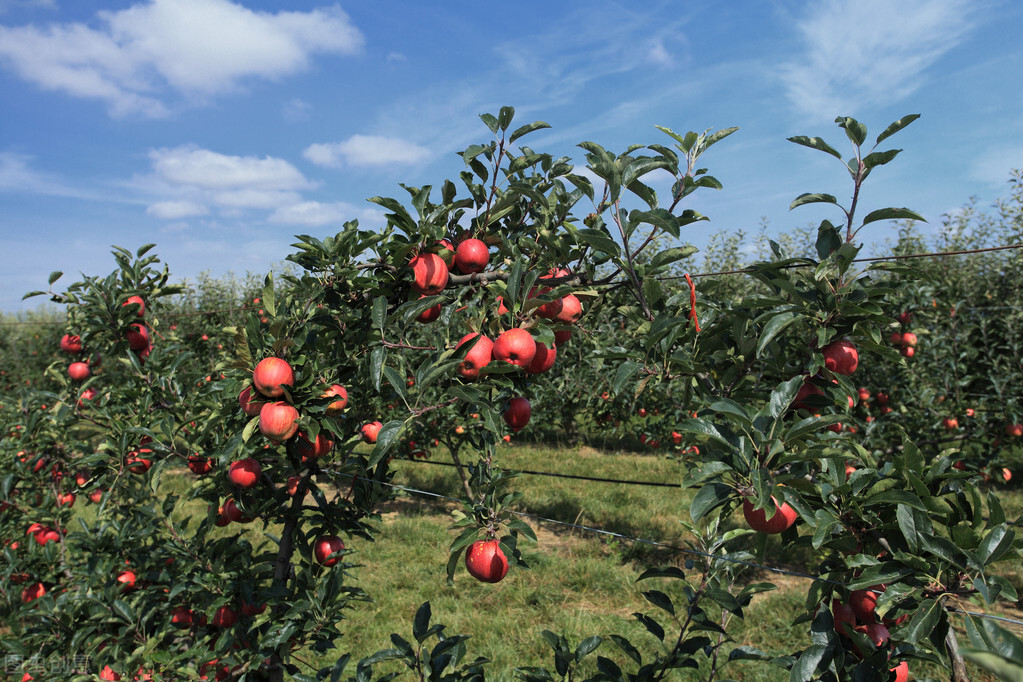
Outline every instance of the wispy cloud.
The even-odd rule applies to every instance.
[[[976,4],[967,0],[828,0],[809,4],[809,12],[795,20],[803,51],[780,68],[780,77],[790,103],[800,114],[812,118],[833,118],[836,114],[869,105],[903,99],[920,87],[928,69],[963,40],[971,29]]]
[[[354,54],[362,49],[364,38],[338,6],[303,12],[256,12],[228,0],[152,0],[118,11],[97,13],[99,28],[80,23],[51,24],[47,26],[0,26],[0,62],[24,79],[44,88],[73,96],[105,101],[113,115],[166,116],[170,92],[189,101],[200,101],[240,88],[250,79],[277,79],[306,70],[315,54]]]
[[[330,143],[317,143],[309,146],[303,152],[304,158],[317,165],[334,168],[346,165],[355,166],[381,166],[401,164],[405,165],[420,163],[432,156],[427,148],[399,138],[356,134],[344,142]]]

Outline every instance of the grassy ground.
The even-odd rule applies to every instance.
[[[511,679],[514,667],[540,665],[553,669],[553,656],[539,635],[544,628],[566,636],[573,645],[588,635],[600,634],[606,639],[596,653],[624,662],[622,654],[605,636],[609,633],[623,634],[644,652],[654,652],[659,645],[632,616],[637,610],[654,616],[667,627],[669,618],[642,598],[643,590],[658,589],[678,597],[678,581],[653,580],[636,583],[641,572],[652,565],[682,565],[685,557],[669,551],[531,520],[540,542],[524,552],[532,570],[513,569],[500,585],[479,584],[459,569],[454,588],[445,585],[444,567],[448,554],[451,503],[410,495],[385,514],[379,539],[360,556],[359,583],[375,600],[352,611],[344,628],[348,634],[339,646],[356,660],[388,645],[391,631],[411,639],[411,621],[419,604],[430,600],[435,620],[446,624],[448,634],[471,634],[468,659],[481,655],[492,660],[487,673],[495,679]],[[523,475],[513,486],[524,493],[529,513],[680,546],[687,538],[677,519],[686,517],[690,497],[679,489],[630,486]],[[756,597],[743,620],[728,624],[735,642],[724,646],[726,651],[737,645],[753,646],[776,655],[805,647],[808,627],[790,625],[802,611],[808,583],[803,579],[766,573],[750,574],[743,579],[773,581],[780,589]],[[508,448],[501,460],[508,467],[614,478],[675,482],[681,477],[680,465],[662,457],[624,453],[603,453],[590,449],[550,449],[535,445]],[[452,468],[428,464],[395,461],[397,484],[454,496],[461,487]],[[787,672],[764,663],[735,663],[726,668],[724,677],[750,681],[787,680]],[[1015,518],[1023,508],[1023,496],[1015,493],[1002,496]],[[931,670],[914,663],[914,676],[920,680]],[[768,553],[768,564],[786,566],[782,557]],[[798,557],[788,557],[790,567],[799,569]],[[678,674],[674,679],[695,679],[691,672]],[[974,671],[975,680],[993,679]],[[1023,613],[1017,610],[1009,613],[1018,619]],[[1012,579],[1021,584],[1018,572]]]

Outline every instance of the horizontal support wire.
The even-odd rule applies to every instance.
[[[514,469],[518,473],[523,474],[597,482],[642,486],[680,488],[680,484],[674,483],[612,479],[596,477],[519,469]],[[443,466],[454,467],[458,466],[451,462],[445,462],[429,460],[423,460],[414,459],[406,461],[418,464],[429,464]]]
[[[555,525],[563,526],[601,535],[653,546],[707,559],[726,562],[775,573],[833,585],[848,589],[846,584],[806,573],[744,561],[726,556],[714,555],[665,543],[626,535],[606,530],[553,519],[535,514],[510,510],[512,514]],[[445,500],[462,504],[462,500],[430,491],[421,490],[383,481],[373,482],[411,494]],[[957,613],[1014,624],[1023,627],[1023,621],[985,613],[954,609],[949,612]],[[356,478],[353,474],[337,472],[341,475]]]

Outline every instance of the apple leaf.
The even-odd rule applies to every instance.
[[[876,143],[878,144],[897,132],[906,127],[914,121],[920,118],[920,114],[911,114],[903,117],[889,125],[876,139]]]
[[[795,136],[786,139],[791,142],[814,149],[825,152],[841,160],[841,154],[831,147],[819,137]]]

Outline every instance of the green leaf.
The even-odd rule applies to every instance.
[[[431,618],[431,609],[430,602],[428,601],[422,604],[417,611],[414,619],[413,628],[413,636],[421,645],[427,636],[429,631],[429,625]]]
[[[484,113],[479,115],[480,119],[485,123],[492,133],[497,134],[500,127],[499,121],[496,117],[489,113]]]
[[[577,238],[584,244],[596,250],[612,255],[612,257],[620,257],[620,247],[610,236],[607,232],[597,229],[586,228],[577,231]]]
[[[642,366],[638,363],[631,361],[624,361],[618,367],[612,388],[612,392],[616,394],[620,393],[625,384],[634,377]]]
[[[791,669],[789,678],[790,682],[807,682],[813,679],[818,666],[823,659],[829,647],[819,644],[814,644],[803,651],[798,660]]]
[[[911,114],[903,117],[889,125],[876,139],[876,143],[878,144],[892,135],[906,127],[921,116],[918,114]]]
[[[790,205],[790,210],[802,205],[814,203],[827,203],[837,205],[837,199],[833,196],[829,194],[819,193],[804,193],[792,201]]]
[[[820,138],[816,137],[798,136],[786,138],[791,142],[814,149],[825,152],[840,160],[842,159],[841,154],[831,147]]]
[[[882,220],[914,220],[927,222],[921,215],[907,208],[883,208],[871,212],[864,218],[861,226],[874,222]]]
[[[823,220],[818,229],[818,237],[815,245],[818,255],[823,261],[841,248],[843,244],[842,238],[837,229],[829,221]]]
[[[652,604],[673,616],[675,615],[675,607],[670,597],[666,594],[657,590],[650,590],[643,593],[643,596]]]
[[[372,311],[371,315],[373,324],[379,329],[383,337],[387,313],[387,308],[388,304],[386,296],[377,296],[373,302]]]
[[[509,138],[509,143],[513,143],[522,136],[540,129],[551,128],[549,124],[543,121],[535,121],[535,122],[521,126],[513,132]]]
[[[395,442],[404,429],[405,422],[401,420],[392,420],[384,424],[380,430],[377,437],[377,442],[371,454],[368,465],[371,467],[380,462],[393,446]]]
[[[713,483],[702,486],[693,499],[690,508],[690,514],[694,522],[698,521],[709,512],[714,509],[725,504],[735,495],[735,491],[731,487],[721,483]]]
[[[49,275],[48,282],[51,285],[59,279],[63,275],[63,271],[54,271]]]
[[[850,117],[844,117],[840,116],[835,119],[836,123],[845,130],[847,136],[855,145],[859,146],[863,144],[866,138],[867,131],[865,126],[856,120]]]
[[[866,169],[871,169],[877,166],[883,165],[888,163],[896,157],[902,150],[898,149],[879,152],[874,152],[861,159]]]
[[[575,653],[576,661],[580,661],[587,655],[597,649],[602,642],[602,638],[595,635],[582,640],[577,647]]]
[[[800,316],[795,312],[783,312],[772,317],[764,326],[757,348],[757,356],[763,355],[764,350],[770,342],[788,326],[797,320]]]
[[[273,273],[269,272],[264,279],[264,286],[262,292],[262,301],[264,309],[267,311],[268,316],[272,317],[276,317],[276,305],[273,281]]]

